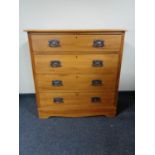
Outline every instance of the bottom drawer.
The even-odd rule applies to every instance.
[[[114,93],[105,93],[96,92],[92,93],[40,93],[39,96],[40,103],[39,104],[40,107],[45,107],[49,106],[54,108],[63,109],[69,109],[72,107],[76,109],[80,109],[85,106],[88,107],[101,107],[114,105]]]

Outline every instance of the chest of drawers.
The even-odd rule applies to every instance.
[[[38,110],[39,118],[47,118],[51,116],[76,117],[101,115],[110,116],[115,116],[117,109],[117,96],[121,64],[124,39],[125,30],[27,30],[29,42],[32,64],[36,95],[37,106]]]

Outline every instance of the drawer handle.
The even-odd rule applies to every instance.
[[[63,82],[60,80],[53,80],[52,82],[52,86],[56,87],[63,86]]]
[[[92,85],[95,86],[101,86],[102,85],[102,81],[100,80],[92,80]]]
[[[102,40],[94,40],[93,45],[93,47],[99,48],[97,47],[103,47],[104,45],[104,41]]]
[[[53,102],[59,104],[59,103],[63,103],[64,101],[64,99],[59,97],[55,98],[53,98]]]
[[[103,61],[101,60],[93,60],[92,62],[92,66],[95,67],[102,67],[103,65]]]
[[[48,43],[49,46],[52,47],[59,47],[60,45],[60,41],[58,40],[49,40]]]
[[[52,61],[50,62],[50,66],[54,68],[61,67],[61,62],[57,60]]]
[[[91,100],[92,103],[100,103],[101,102],[101,98],[99,97],[95,97],[97,96],[91,98]]]

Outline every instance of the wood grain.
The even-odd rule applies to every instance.
[[[111,117],[116,115],[117,107],[117,96],[121,66],[125,30],[119,30],[113,29],[109,30],[101,30],[96,30],[27,30],[30,48],[31,57],[33,74],[34,78],[36,95],[36,102],[37,100],[39,118],[47,118],[51,116],[78,117],[104,115]],[[56,48],[52,48],[48,46],[48,40],[52,39],[56,39],[60,40],[61,46]],[[105,46],[101,48],[97,48],[93,47],[93,41],[99,39],[104,40]],[[52,60],[57,60],[61,61],[62,67],[58,68],[51,68],[50,64]],[[63,86],[59,87],[55,87],[51,85],[51,80],[60,80],[63,82]],[[103,67],[92,67],[92,60],[98,60],[103,61]],[[99,103],[92,104],[90,99],[93,95],[101,98],[101,102]],[[53,102],[53,99],[57,97],[61,97],[65,100],[63,104],[57,104]],[[102,80],[102,86],[92,86],[92,80]]]
[[[32,71],[33,76],[34,80],[34,86],[36,94],[36,102],[38,108],[39,106],[40,100],[39,99],[39,95],[38,97],[39,93],[37,82],[36,77],[35,71],[36,73],[35,69],[36,69],[34,61],[34,58],[32,46],[31,33],[28,33],[28,36],[29,46],[31,59]]]
[[[121,65],[122,61],[123,50],[124,44],[124,40],[125,34],[122,34],[121,43],[121,48],[119,52],[119,58],[117,72],[117,76],[115,90],[115,106],[117,106],[118,95],[118,91],[120,78]]]
[[[28,29],[23,31],[28,32],[35,33],[39,34],[37,33],[62,33],[60,34],[65,33],[85,33],[83,34],[90,33],[88,34],[93,33],[109,33],[109,34],[113,33],[117,33],[121,34],[125,32],[127,30],[119,29],[80,29],[76,30],[66,29]]]
[[[36,73],[40,73],[57,74],[61,74],[65,73],[65,74],[69,73],[74,74],[78,73],[81,74],[104,74],[111,73],[116,74],[118,66],[118,54],[90,54],[88,55],[35,55],[34,57],[36,69]],[[94,60],[98,60],[103,62],[103,66],[99,67],[95,67],[93,66],[93,62]],[[61,65],[60,67],[55,67],[55,68],[50,65],[52,61],[58,61],[62,64]]]
[[[39,89],[39,92],[61,92],[59,91],[65,92],[80,91],[84,90],[91,91],[114,91],[116,82],[116,75],[111,74],[107,74],[103,75],[102,74],[94,75],[96,74],[84,75],[74,75],[70,74],[66,75],[67,74],[61,75],[55,75],[45,74],[37,74],[37,81]],[[52,85],[52,81],[55,81],[53,80],[58,80],[62,81],[63,85],[58,87]],[[92,80],[100,80],[102,81],[102,85],[100,86],[93,86],[92,84]]]
[[[107,106],[114,105],[114,93],[110,93],[104,92],[106,93],[95,92],[87,93],[89,92],[81,93],[64,93],[60,92],[62,93],[41,93],[39,94],[40,102],[40,107],[44,107],[48,106],[62,108],[62,109],[67,107],[65,106],[77,105],[77,107],[80,107],[86,105],[95,106],[99,107],[100,106]],[[101,100],[101,102],[99,102],[93,103],[91,99],[93,98],[91,97],[99,97]],[[54,102],[54,98],[62,98],[63,100],[63,102],[61,103],[56,103]]]
[[[110,117],[114,117],[116,114],[116,108],[115,106],[103,107],[99,106],[101,107],[87,106],[81,106],[81,108],[77,108],[77,106],[70,106],[65,109],[49,107],[44,107],[38,108],[39,114],[39,118],[43,118],[41,119],[47,118],[51,116],[68,117],[78,117],[95,116],[104,115]]]
[[[121,46],[121,35],[68,35],[50,34],[50,33],[45,35],[43,34],[33,34],[32,37],[32,45],[34,53],[38,54],[37,53],[39,50],[39,54],[43,54],[50,51],[72,51],[74,54],[74,51],[83,51],[81,52],[90,51],[119,51]],[[93,44],[94,40],[104,40],[104,47],[99,48],[93,47]],[[60,42],[60,46],[58,47],[51,47],[48,45],[48,41],[50,40],[59,40]]]
[[[118,51],[120,50],[121,36],[122,35],[77,35],[77,39],[76,44],[77,51]],[[104,46],[102,47],[98,47],[100,48],[93,47],[93,44],[94,40],[100,40],[104,41]]]

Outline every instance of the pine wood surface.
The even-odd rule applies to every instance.
[[[69,73],[71,74],[75,73],[84,74],[88,73],[89,74],[101,74],[112,73],[116,74],[118,66],[119,55],[117,54],[88,54],[86,55],[36,55],[34,56],[34,60],[36,68],[36,73],[60,74],[65,73],[65,74]],[[101,67],[97,67],[93,66],[93,61],[96,61],[94,60],[101,61],[102,61],[103,65]],[[53,67],[50,65],[52,61],[59,61],[61,65],[60,67]]]
[[[71,52],[78,51],[86,52],[89,51],[119,51],[121,47],[121,35],[74,35],[64,34],[66,35],[50,34],[50,33],[45,35],[39,34],[33,34],[32,37],[32,41],[33,49],[34,53],[40,52],[38,53],[40,54],[44,54],[44,52],[55,51],[73,51]],[[94,46],[93,45],[94,40],[103,40],[104,42],[104,46],[99,48],[92,47]],[[50,47],[47,43],[51,40],[57,40],[60,42],[60,46],[58,47]]]
[[[39,118],[47,118],[51,116],[76,117],[101,115],[112,116],[112,117],[116,115],[117,105],[117,96],[121,66],[124,38],[125,30],[116,30],[111,30],[27,30],[30,48],[31,59],[32,65],[36,95],[36,99],[38,107],[38,112]],[[48,41],[53,39],[57,39],[60,43],[60,47],[49,47]],[[104,46],[97,48],[93,46],[93,40],[104,40]],[[52,85],[52,80],[61,80],[63,84],[62,86],[56,87]],[[92,62],[95,60],[102,61],[103,65],[99,67],[92,66]],[[51,67],[51,61],[58,61],[61,63],[61,67]],[[96,86],[92,86],[92,80],[102,80],[102,85]],[[94,96],[98,97],[101,99],[100,103],[92,103],[91,98]],[[53,99],[59,97],[63,98],[64,103],[55,103]]]
[[[38,86],[39,92],[57,92],[64,91],[68,92],[77,91],[98,91],[105,91],[109,90],[114,91],[116,82],[116,75],[111,74],[107,74],[103,76],[102,74],[86,74],[88,75],[83,74],[79,75],[69,74],[68,75],[64,74],[59,75],[55,74],[54,75],[46,74],[37,74],[37,77],[36,75]],[[59,80],[62,81],[62,86],[53,86],[51,82],[55,80]],[[102,85],[95,86],[91,84],[93,80],[100,80],[102,81]]]

